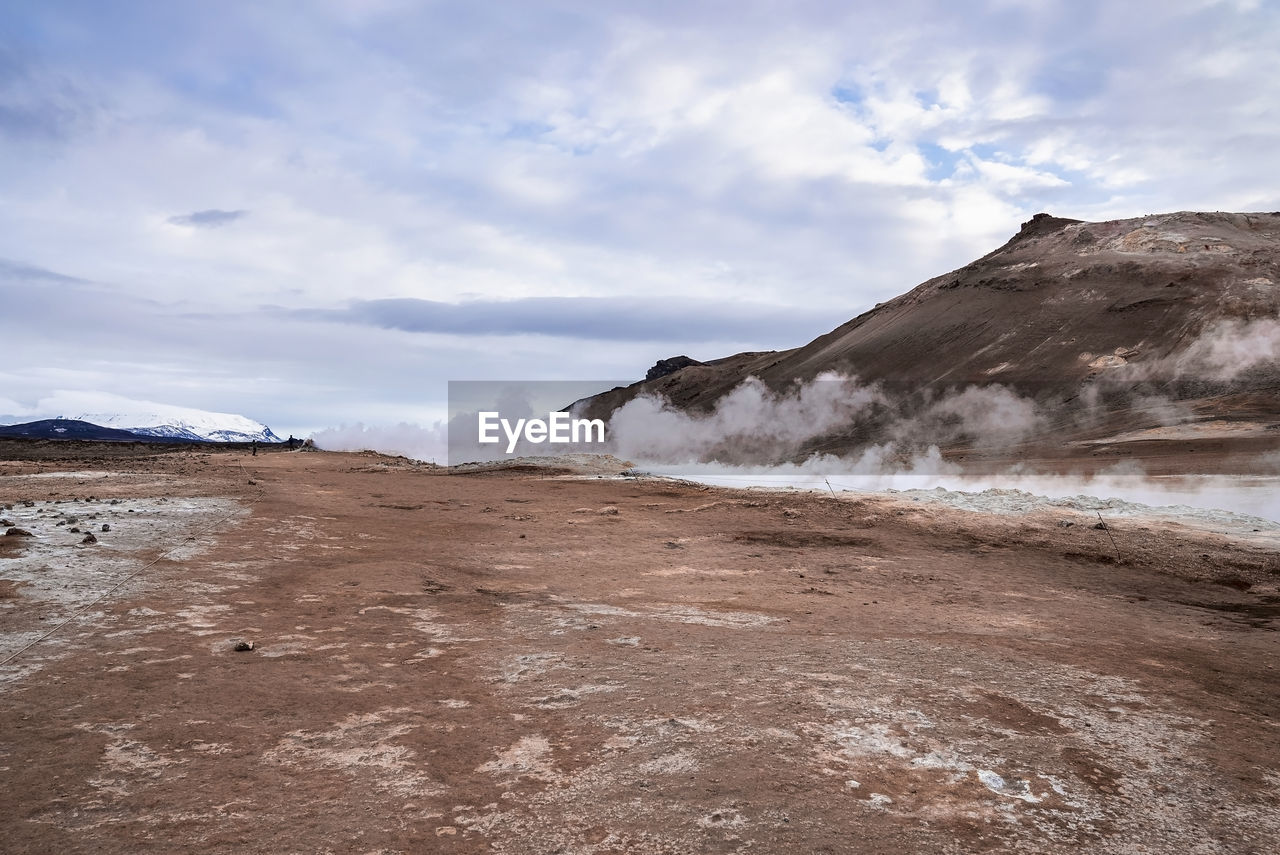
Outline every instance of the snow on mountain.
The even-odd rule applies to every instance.
[[[126,430],[139,435],[223,442],[281,442],[280,438],[265,425],[240,415],[213,412],[148,402],[145,409],[104,413],[83,413],[72,418],[105,427]]]

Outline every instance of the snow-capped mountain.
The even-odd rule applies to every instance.
[[[266,425],[239,415],[212,412],[189,408],[157,404],[151,404],[145,409],[123,412],[79,414],[72,418],[105,427],[125,430],[137,435],[220,442],[282,442]]]

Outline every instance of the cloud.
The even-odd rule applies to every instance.
[[[610,342],[623,341],[669,342],[673,346],[694,342],[757,341],[779,344],[807,340],[843,321],[843,313],[805,307],[690,298],[538,297],[501,301],[478,300],[454,303],[405,298],[355,302],[346,309],[322,310],[295,310],[291,313],[302,318],[364,324],[416,333],[444,333],[468,336],[531,334]]]
[[[7,259],[0,258],[0,279],[42,283],[59,283],[70,284],[84,282],[79,279],[39,267]]]
[[[226,211],[214,209],[210,209],[183,215],[178,215],[168,218],[168,222],[174,225],[187,226],[198,228],[219,228],[241,219],[247,215],[249,211],[241,210]]]

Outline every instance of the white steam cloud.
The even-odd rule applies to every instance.
[[[662,464],[798,465],[798,461],[822,461],[827,469],[834,462],[859,473],[920,470],[926,462],[940,463],[939,444],[964,440],[980,447],[999,447],[1026,439],[1044,426],[1045,416],[1036,402],[1000,385],[947,390],[939,395],[927,390],[888,391],[878,384],[865,385],[856,378],[829,372],[786,390],[775,390],[751,376],[704,413],[677,408],[658,396],[641,395],[616,410],[610,421],[610,437],[615,455]]]
[[[438,421],[426,427],[417,424],[403,423],[391,426],[369,426],[359,423],[321,430],[312,435],[312,439],[316,446],[324,450],[335,451],[371,451],[408,457],[418,460],[442,463],[447,459],[448,449],[447,427],[443,422]]]
[[[1280,318],[1261,318],[1247,321],[1232,319],[1222,321],[1206,329],[1178,358],[1177,365],[1180,372],[1222,380],[1233,379],[1254,368],[1270,365],[1280,366]]]

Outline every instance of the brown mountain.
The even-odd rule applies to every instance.
[[[995,382],[1042,401],[1068,402],[1087,388],[1106,390],[1142,383],[1145,395],[1157,393],[1184,404],[1196,421],[1253,419],[1268,428],[1280,423],[1280,375],[1275,361],[1258,357],[1275,351],[1280,323],[1280,213],[1178,213],[1096,223],[1037,214],[1003,246],[965,266],[932,279],[794,350],[741,354],[666,371],[661,361],[649,379],[590,399],[586,411],[602,417],[641,393],[656,393],[686,411],[707,411],[727,392],[752,375],[777,391],[833,371],[902,389],[952,389]],[[1169,418],[1118,408],[1105,421],[1082,428],[1076,420],[1056,425],[1079,439],[1168,425]],[[819,447],[836,451],[869,439],[864,435],[827,436]]]

